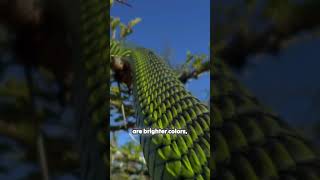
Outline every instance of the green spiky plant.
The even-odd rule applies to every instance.
[[[184,89],[183,85],[178,78],[183,74],[188,74],[189,69],[197,70],[202,68],[201,63],[208,57],[204,56],[193,55],[188,51],[186,64],[182,65],[184,71],[179,74],[171,69],[162,59],[151,51],[145,49],[129,47],[123,44],[123,40],[132,32],[131,28],[140,21],[139,17],[135,19],[126,26],[120,22],[120,18],[111,18],[111,33],[114,39],[110,43],[111,61],[113,67],[117,62],[120,67],[127,63],[130,65],[133,78],[133,94],[135,101],[135,105],[137,123],[135,127],[170,128],[185,128],[191,133],[185,136],[173,135],[156,135],[151,137],[145,136],[141,136],[141,145],[150,176],[154,179],[170,179],[187,178],[210,179],[210,171],[208,167],[208,161],[210,153],[209,140],[209,125],[210,125],[208,108]],[[157,87],[157,89],[153,88],[154,94],[145,87],[147,83]],[[123,102],[117,103],[112,99],[113,105],[118,104],[119,109],[125,109]],[[116,94],[119,94],[120,84],[118,88],[114,86],[112,91]],[[116,39],[116,30],[119,25],[120,31],[120,36]],[[119,119],[121,121],[125,116],[121,115]],[[122,32],[128,32],[127,34]],[[146,78],[150,76],[150,79]]]

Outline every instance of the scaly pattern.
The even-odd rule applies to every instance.
[[[215,60],[212,78],[213,86],[211,93],[212,98],[210,108],[213,115],[212,121],[214,128],[213,134],[215,146],[214,152],[215,170],[213,174],[213,179],[224,180],[257,180],[268,179],[291,180],[320,180],[320,164],[318,151],[297,132],[288,126],[277,116],[267,110],[236,81],[228,67],[219,60]]]
[[[108,47],[109,43],[109,38],[106,33],[109,33],[108,17],[107,15],[109,10],[107,0],[80,0],[81,6],[80,13],[81,17],[80,21],[81,27],[81,57],[78,63],[80,66],[84,65],[86,67],[80,67],[81,71],[78,75],[85,77],[82,87],[87,91],[81,98],[86,99],[85,108],[78,110],[86,117],[79,117],[84,119],[81,125],[81,133],[84,137],[81,137],[81,166],[81,179],[89,180],[102,179],[107,178],[106,168],[108,160],[106,150],[106,129],[108,122],[105,121],[109,115],[108,108],[108,88],[109,60],[110,59]],[[81,79],[81,77],[77,77],[77,79]],[[105,161],[102,158],[102,154]]]
[[[170,68],[166,63],[149,50],[140,48],[133,51],[132,56],[132,60],[134,83],[134,94],[137,119],[137,126],[141,128],[183,129],[187,129],[188,135],[159,134],[157,135],[142,135],[140,139],[144,155],[151,177],[156,180],[185,179],[210,179],[210,172],[208,163],[210,156],[210,134],[209,130],[210,124],[210,118],[208,108],[189,93],[178,79],[176,74]]]

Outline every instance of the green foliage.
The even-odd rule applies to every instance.
[[[143,157],[142,158],[141,146],[130,141],[126,144],[120,147],[117,146],[117,138],[113,138],[112,141],[111,154],[112,158],[111,165],[112,179],[120,178],[125,179],[131,178],[136,179],[138,173],[139,179],[145,177],[146,169],[146,164]],[[131,95],[121,84],[119,85],[113,80],[111,81],[110,94],[110,109],[112,121],[116,124],[120,124],[121,127],[125,127],[127,119],[133,119],[135,122],[134,109],[138,109],[134,107]],[[130,47],[134,47],[136,45],[126,44],[126,38],[133,33],[133,29],[141,20],[140,18],[136,18],[130,21],[126,24],[121,22],[120,17],[111,17],[111,26],[110,26],[113,39],[111,41],[111,50],[110,52],[112,57],[118,56],[119,57],[124,57],[132,52],[126,52],[126,49],[130,49]],[[196,148],[190,155],[190,158],[185,159],[182,164],[180,161],[180,168],[178,162],[168,163],[165,168],[168,173],[166,176],[179,176],[184,173],[192,176],[195,174],[199,174],[203,169],[201,166],[207,163],[204,151],[200,148]],[[196,71],[202,69],[204,64],[208,62],[208,58],[205,54],[198,55],[187,52],[187,62],[183,66],[186,71]],[[182,154],[188,152],[187,148],[183,149],[179,149],[179,147],[186,148],[185,140],[181,139],[177,142],[180,146],[174,143],[171,151],[169,147],[169,152],[164,151],[161,153],[165,158],[172,157],[167,154],[175,151],[176,156],[181,158]],[[185,105],[177,109],[173,108],[172,110],[172,114],[168,114],[168,122],[159,122],[159,127],[167,127],[169,121],[179,113],[182,109],[190,105],[191,101],[187,101]],[[205,129],[201,129],[198,123],[192,130],[192,138],[199,137],[202,135],[203,131],[208,131],[208,127],[205,116],[202,124],[207,125]],[[186,118],[188,122],[198,114],[202,114],[201,108],[190,112]],[[162,111],[156,111],[151,115],[158,119],[165,110],[165,109]],[[181,124],[176,124],[177,127],[183,127],[187,124],[183,123]],[[192,143],[191,135],[188,142],[189,147]],[[194,168],[196,172],[190,173],[190,169]],[[124,115],[122,109],[122,104],[124,108]],[[127,128],[119,129],[120,130],[127,130]],[[169,136],[168,144],[171,141]],[[171,104],[175,104],[172,100]],[[193,166],[189,163],[192,162]],[[201,174],[197,177],[200,178]],[[180,68],[179,72],[182,72]],[[150,106],[151,109],[154,106]]]
[[[181,67],[176,68],[179,74],[187,73],[191,73],[193,71],[198,72],[196,71],[201,71],[202,68],[204,68],[204,66],[207,66],[210,60],[209,60],[207,55],[203,54],[193,54],[189,51],[187,51],[186,56],[186,58],[185,63],[180,66]]]
[[[120,18],[116,17],[117,18],[111,17],[110,16],[110,20],[111,28],[112,32],[116,31],[116,29],[120,24],[121,23]]]
[[[131,52],[132,51],[127,48],[125,48],[125,41],[126,37],[127,37],[133,33],[133,29],[141,20],[141,18],[136,18],[130,21],[129,21],[127,25],[122,22],[121,21],[119,17],[116,17],[110,16],[110,29],[112,34],[112,38],[110,42],[110,53],[111,57],[117,57],[121,58],[130,56]],[[130,118],[134,113],[132,103],[124,103],[126,101],[127,102],[131,102],[129,101],[128,101],[130,97],[127,92],[126,92],[121,88],[120,90],[118,86],[117,87],[117,82],[113,81],[111,81],[110,93],[110,112],[115,111],[118,116],[115,120],[115,121],[119,122],[123,121],[121,106],[123,103],[124,105],[124,107],[125,115]],[[117,31],[120,31],[119,35],[117,36]],[[112,5],[114,2],[109,1]]]
[[[113,57],[118,57],[120,58],[129,57],[131,53],[131,50],[124,48],[121,44],[121,43],[115,40],[111,40],[110,43],[110,56]]]
[[[145,174],[147,170],[143,159],[141,155],[141,148],[139,144],[135,144],[131,141],[124,145],[118,148],[118,140],[116,135],[113,135],[113,137],[110,149],[111,155],[111,175],[110,179],[146,179],[147,176],[143,174]],[[119,17],[112,17],[111,15],[110,19],[111,23],[111,27],[112,39],[110,42],[110,53],[111,57],[117,57],[121,58],[130,56],[132,50],[127,50],[130,48],[125,48],[125,39],[133,33],[133,29],[141,20],[141,18],[136,18],[130,21],[126,24],[122,23]],[[134,110],[132,102],[130,99],[131,98],[127,91],[119,83],[119,87],[115,80],[112,79],[110,89],[110,112],[112,112],[110,117],[117,123],[126,124],[126,122],[123,116],[123,112],[127,119],[134,119]],[[119,33],[117,36],[117,31]],[[122,107],[124,108],[122,111]]]
[[[111,170],[112,174],[111,179],[115,179],[115,180],[120,177],[124,178],[122,179],[127,179],[131,178],[136,179],[145,179],[149,176],[146,175],[147,169],[144,160],[141,155],[142,155],[142,150],[140,145],[130,141],[120,147],[117,147],[117,140],[116,140],[111,147]]]
[[[125,24],[121,22],[119,17],[112,17],[111,15],[110,20],[110,26],[112,35],[112,39],[117,39],[121,41],[126,39],[127,37],[133,33],[133,29],[140,21],[141,23],[141,18],[136,18],[128,22],[128,24]],[[120,30],[120,35],[119,33],[118,38],[116,34],[118,30],[119,32]]]

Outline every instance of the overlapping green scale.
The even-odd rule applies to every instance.
[[[106,4],[109,2],[106,0],[81,0],[80,3],[80,39],[81,52],[76,67],[80,72],[83,76],[77,78],[77,87],[83,87],[80,94],[87,94],[82,92],[87,91],[89,97],[82,97],[87,98],[86,107],[81,108],[83,115],[88,116],[83,118],[85,122],[79,122],[83,128],[81,130],[83,137],[81,137],[81,150],[82,152],[81,157],[82,165],[81,169],[86,169],[89,171],[81,171],[81,179],[97,179],[97,177],[105,177],[105,172],[100,169],[105,169],[108,165],[109,157],[105,151],[102,157],[97,157],[96,153],[102,149],[106,149],[107,144],[107,140],[105,135],[106,131],[107,123],[105,119],[108,115],[108,95],[107,93],[109,88],[107,83],[108,79],[108,75],[110,71],[109,67],[110,51],[107,49],[109,41],[109,37],[106,35],[109,31],[108,18],[107,14],[109,10]],[[84,65],[85,69],[82,69],[82,64]],[[93,169],[94,166],[98,168]],[[101,161],[97,158],[101,158]],[[95,137],[97,138],[95,142]]]
[[[214,89],[211,92],[211,102],[210,106],[213,117],[212,121],[214,128],[213,136],[215,140],[214,162],[216,170],[212,175],[214,179],[223,180],[261,180],[265,179],[286,180],[292,179],[297,180],[313,180],[320,179],[320,169],[319,150],[294,130],[287,125],[277,116],[271,113],[265,108],[244,88],[238,83],[226,65],[218,60],[214,61],[212,80]]]
[[[187,129],[188,135],[176,135],[172,134],[160,135],[141,135],[141,143],[149,172],[152,178],[156,180],[175,179],[201,179],[205,180],[210,179],[209,161],[210,155],[210,134],[209,136],[210,119],[209,112],[206,106],[186,91],[182,83],[178,80],[177,76],[163,60],[162,60],[149,50],[140,48],[133,51],[132,60],[134,83],[134,94],[137,113],[138,125],[140,128],[144,128],[183,129]]]

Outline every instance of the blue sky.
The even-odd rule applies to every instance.
[[[184,59],[187,50],[190,50],[195,53],[209,53],[210,33],[210,10],[209,6],[210,2],[209,0],[194,1],[174,0],[176,1],[168,0],[155,1],[145,0],[131,0],[132,8],[117,4],[115,4],[111,11],[111,16],[120,17],[123,22],[127,22],[137,17],[142,18],[142,22],[134,28],[134,33],[127,40],[151,49],[159,53],[161,53],[165,46],[168,45],[175,50],[174,59],[180,61]]]
[[[256,96],[265,104],[272,108],[276,112],[280,114],[286,121],[293,123],[303,124],[306,122],[312,122],[319,121],[319,113],[315,106],[319,99],[315,99],[315,97],[319,96],[320,90],[319,69],[320,65],[319,56],[320,38],[311,38],[304,34],[300,34],[299,40],[291,42],[288,47],[283,49],[278,56],[263,55],[250,58],[251,65],[245,68],[246,73],[243,73],[239,78],[253,93]]]
[[[126,23],[139,16],[142,20],[134,29],[134,33],[128,37],[127,41],[151,49],[161,55],[162,55],[166,47],[170,47],[173,51],[170,63],[174,65],[182,64],[185,60],[187,51],[190,50],[192,53],[209,55],[210,35],[210,0],[204,0],[199,1],[167,0],[155,1],[145,0],[129,0],[129,2],[132,6],[132,8],[123,5],[115,4],[111,11],[111,16],[120,17],[122,22]],[[202,75],[199,79],[189,81],[186,85],[187,89],[202,101],[206,101],[209,97],[210,83],[209,74],[207,73]],[[119,136],[120,144],[122,144],[131,138],[125,133],[120,133]]]

